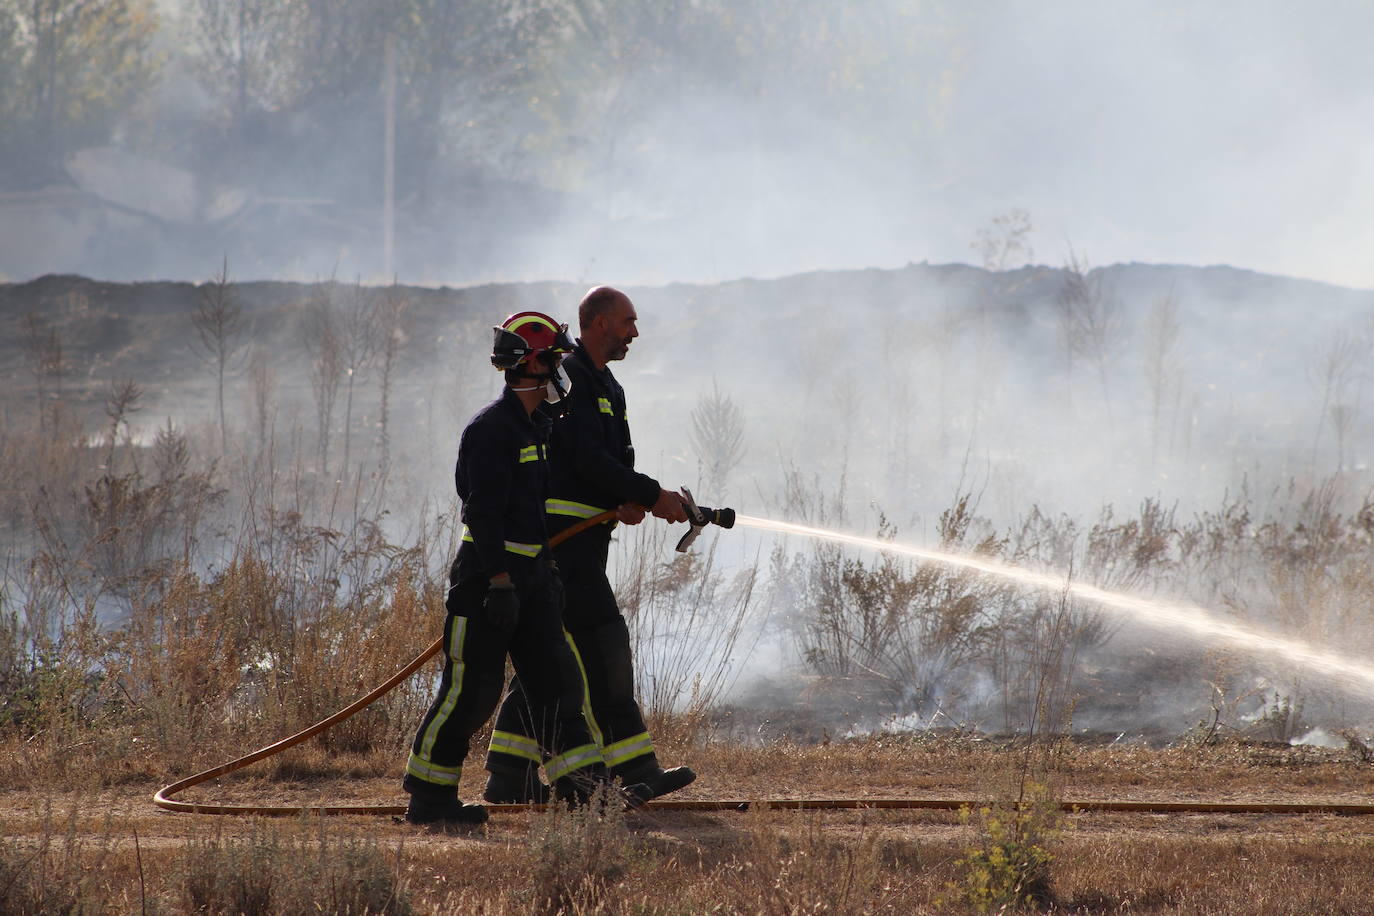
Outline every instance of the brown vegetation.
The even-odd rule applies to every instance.
[[[1069,594],[1034,593],[967,573],[809,544],[732,574],[705,539],[687,556],[673,555],[661,529],[631,542],[618,585],[637,637],[645,699],[664,758],[702,772],[685,797],[933,797],[971,801],[965,817],[955,812],[695,813],[650,810],[600,818],[563,811],[503,813],[472,835],[436,836],[376,817],[258,821],[160,813],[149,801],[156,788],[302,729],[364,694],[437,636],[443,575],[455,537],[449,507],[419,506],[398,524],[386,418],[378,437],[349,434],[368,403],[386,417],[405,308],[397,288],[376,295],[329,285],[308,295],[316,423],[280,421],[270,375],[259,362],[247,424],[161,425],[150,442],[135,439],[128,418],[140,405],[139,380],[102,381],[103,410],[82,412],[61,397],[69,348],[54,324],[28,323],[29,388],[12,390],[0,439],[0,513],[6,545],[0,604],[0,912],[226,912],[932,912],[1030,905],[1049,911],[1231,913],[1361,912],[1374,894],[1374,819],[1281,815],[1058,814],[1057,799],[1370,802],[1374,782],[1362,699],[1294,668],[1219,650],[1105,652],[1123,628]],[[1186,595],[1248,622],[1357,656],[1374,654],[1364,610],[1374,589],[1374,506],[1343,507],[1332,488],[1274,493],[1263,511],[1247,492],[1187,521],[1152,500],[1127,517],[1108,509],[1090,526],[1032,509],[1012,530],[996,530],[963,495],[939,519],[941,547],[1141,593]],[[399,768],[431,689],[422,675],[313,741],[186,797],[277,805],[400,801]],[[732,654],[749,648],[751,617],[763,613],[792,640],[801,664],[775,709],[724,704]],[[1083,735],[1086,718],[1134,729],[1166,675],[1200,713],[1153,729],[1153,743]],[[785,476],[780,515],[834,525],[842,498]],[[1288,746],[1310,724],[1346,727],[1345,751]],[[462,786],[466,798],[481,793],[476,759]],[[356,323],[330,312],[345,297]],[[211,363],[215,392],[228,359]]]
[[[498,813],[487,827],[471,834],[438,836],[378,817],[261,820],[166,814],[148,803],[158,781],[147,767],[142,777],[2,791],[0,883],[11,882],[6,912],[57,912],[66,900],[100,911],[287,913],[319,906],[330,912],[650,913],[957,912],[978,910],[976,856],[996,834],[987,821],[1009,795],[1027,758],[1025,746],[970,739],[884,735],[821,746],[720,744],[708,741],[666,750],[703,773],[689,797],[922,796],[973,800],[971,817],[952,812],[872,811],[706,813],[646,811],[601,820],[563,811]],[[1326,816],[1076,814],[1058,818],[1052,831],[1032,837],[1048,858],[1040,912],[1292,913],[1362,911],[1374,890],[1374,818]],[[1227,742],[1218,746],[1167,749],[1058,743],[1035,752],[1034,766],[1060,798],[1369,801],[1374,774],[1350,753]],[[204,799],[276,803],[400,799],[395,766],[316,747],[294,772],[265,764],[197,793]],[[481,773],[468,773],[464,791],[478,792]]]

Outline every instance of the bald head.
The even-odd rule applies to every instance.
[[[608,362],[625,358],[630,344],[637,335],[637,316],[633,304],[626,294],[610,286],[596,286],[587,292],[579,304],[578,315],[581,340],[586,352],[598,369],[604,368]]]
[[[592,325],[596,318],[616,308],[631,304],[627,295],[612,287],[603,285],[591,288],[584,296],[578,307],[579,328],[583,332],[587,331]]]

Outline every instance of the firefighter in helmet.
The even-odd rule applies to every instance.
[[[407,821],[435,825],[482,823],[488,817],[484,806],[461,803],[456,793],[470,739],[492,714],[501,698],[507,654],[522,683],[531,726],[531,739],[560,798],[583,803],[606,777],[606,769],[580,710],[585,686],[560,624],[562,593],[550,554],[544,511],[548,488],[548,438],[551,421],[539,405],[562,398],[569,390],[560,363],[573,346],[563,326],[541,312],[519,312],[495,328],[491,363],[506,374],[502,395],[476,414],[461,434],[455,476],[464,527],[460,547],[450,569],[443,643],[445,663],[436,697],[420,725],[406,765],[403,787],[410,794]]]
[[[547,505],[549,529],[558,531],[614,508],[619,522],[638,525],[648,512],[670,523],[688,520],[682,498],[635,468],[624,392],[607,363],[624,358],[637,333],[637,314],[630,298],[617,289],[600,285],[588,291],[579,305],[580,340],[564,364],[572,381],[571,393],[554,425],[551,443],[552,493]],[[567,593],[563,622],[581,664],[588,690],[588,721],[610,772],[637,802],[683,788],[696,778],[688,767],[662,768],[635,696],[632,654],[627,626],[605,572],[614,520],[563,540],[553,549]],[[537,778],[540,755],[523,674],[518,673],[496,719],[486,764],[490,774],[483,798],[491,802],[535,802],[545,800],[550,789]]]

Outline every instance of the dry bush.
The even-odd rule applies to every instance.
[[[1067,706],[1073,654],[1078,646],[1100,640],[1098,618],[1060,601],[972,571],[901,559],[883,552],[871,560],[849,556],[835,546],[821,545],[791,558],[774,554],[771,583],[795,607],[801,654],[808,668],[833,686],[838,683],[877,702],[878,711],[891,715],[914,715],[929,721],[944,714],[961,718],[972,711],[989,681],[997,686],[996,701],[1006,729],[1031,727],[1044,672],[1052,667],[1059,680],[1059,708]],[[940,550],[994,560],[1005,559],[1015,548],[1007,538],[994,535],[986,522],[975,517],[970,497],[964,496],[939,517]],[[896,534],[880,518],[879,539],[892,539]]]
[[[428,645],[442,616],[429,512],[407,547],[390,543],[383,527],[389,510],[385,476],[359,472],[353,481],[323,480],[306,465],[299,429],[281,454],[267,441],[252,461],[219,463],[224,430],[185,431],[168,421],[149,444],[139,444],[127,430],[138,387],[131,381],[113,389],[104,436],[87,437],[76,411],[50,410],[0,432],[0,457],[8,459],[0,498],[13,532],[0,577],[0,741],[17,752],[5,755],[0,770],[24,782],[86,775],[90,758],[119,761],[98,769],[101,779],[121,779],[155,766],[179,770],[267,735],[275,739],[310,724],[369,690]],[[397,755],[427,703],[428,685],[411,682],[326,735],[320,743],[332,752]]]
[[[1068,594],[1071,581],[1119,592],[1219,606],[1245,622],[1356,657],[1374,651],[1374,632],[1359,611],[1374,593],[1374,511],[1369,500],[1347,515],[1336,510],[1341,501],[1332,486],[1278,494],[1258,522],[1248,494],[1226,500],[1219,510],[1182,523],[1157,500],[1145,500],[1136,516],[1118,517],[1109,506],[1089,528],[1033,510],[1016,526],[998,536],[963,497],[940,516],[940,548],[953,554],[987,558],[1030,570],[1065,574],[1065,591],[1055,594],[932,562],[912,562],[881,552],[869,557],[822,543],[793,554],[773,553],[767,588],[769,605],[788,608],[803,662],[818,680],[809,691],[866,697],[867,715],[986,728],[991,720],[1010,732],[1045,727],[1042,712],[1063,729],[1082,701],[1101,703],[1093,721],[1126,707],[1142,680],[1197,675],[1194,655],[1209,647],[1184,644],[1144,653],[1112,643],[1127,621]],[[1286,741],[1299,736],[1319,708],[1328,716],[1346,715],[1332,690],[1282,658],[1215,652],[1196,681],[1195,710],[1214,709],[1208,732],[1246,727],[1257,736]],[[1198,714],[1180,707],[1176,735]],[[879,540],[893,535],[880,517]],[[1085,659],[1092,662],[1092,677],[1083,677]]]
[[[35,323],[30,348],[33,387],[14,394],[0,438],[0,511],[8,541],[0,588],[0,742],[0,774],[23,784],[97,774],[107,782],[190,766],[304,728],[373,687],[438,635],[442,570],[448,558],[432,513],[422,507],[418,532],[400,534],[398,500],[388,490],[389,445],[336,427],[369,408],[337,403],[344,365],[365,366],[363,348],[344,352],[343,287],[326,284],[312,294],[314,391],[307,391],[305,360],[297,367],[311,431],[268,423],[272,380],[262,372],[254,390],[256,436],[236,429],[162,426],[148,445],[129,435],[137,384],[116,385],[103,423],[62,398],[62,342]],[[617,579],[634,636],[644,708],[659,739],[686,744],[699,737],[750,647],[746,620],[762,611],[791,625],[814,686],[806,698],[819,706],[826,690],[848,690],[865,711],[1013,730],[1063,728],[1081,697],[1083,653],[1108,645],[1117,635],[1101,614],[1064,594],[1033,594],[980,575],[819,545],[757,561],[731,579],[708,538],[679,558],[667,549],[675,531],[647,525],[635,530]],[[1152,500],[1124,517],[1107,508],[1091,526],[1033,511],[1021,524],[999,533],[961,496],[939,519],[941,547],[1070,576],[1102,587],[1185,598],[1358,657],[1374,655],[1366,611],[1374,591],[1374,500],[1346,513],[1347,498],[1333,481],[1305,494],[1294,486],[1261,499],[1243,490],[1188,522]],[[1209,658],[1198,676],[1199,710],[1214,709],[1210,732],[1288,739],[1327,708],[1322,685],[1281,664],[1231,654]],[[336,754],[361,756],[378,768],[401,753],[430,696],[419,677],[322,737],[283,771],[326,766]],[[832,491],[783,467],[782,516],[846,528],[844,474]],[[326,476],[332,436],[341,434],[349,478]],[[458,405],[482,387],[463,374],[481,363],[451,364],[465,384],[447,404]],[[1123,684],[1137,660],[1113,658]],[[385,412],[391,382],[385,368],[378,382]],[[400,308],[395,305],[387,339],[395,347]],[[363,321],[350,334],[360,347],[368,338]],[[357,320],[369,317],[355,289]]]
[[[620,563],[616,593],[629,627],[636,664],[636,691],[646,718],[657,733],[667,727],[679,733],[669,738],[688,744],[705,724],[707,712],[719,703],[738,675],[734,653],[748,650],[745,625],[755,606],[756,567],[744,569],[731,579],[717,566],[718,537],[702,537],[687,554],[673,554],[668,544],[681,533],[657,524],[631,536],[631,552]]]
[[[966,807],[961,813],[963,823],[975,825],[979,838],[962,859],[960,880],[948,889],[952,897],[979,913],[998,912],[1032,907],[1041,908],[1053,900],[1050,871],[1054,858],[1051,848],[1060,833],[1058,803],[1046,786],[1026,781],[1016,798],[981,806],[975,811]]]
[[[330,836],[321,822],[311,837],[300,832],[286,835],[259,822],[246,837],[231,837],[218,832],[194,837],[178,866],[182,899],[187,912],[231,916],[256,916],[260,914],[323,912],[359,916],[379,914],[402,916],[414,912],[399,872],[399,859],[383,851],[374,839]]]
[[[526,895],[527,912],[541,914],[588,913],[607,912],[606,904],[615,887],[626,876],[629,838],[622,806],[603,789],[588,805],[570,811],[559,805],[551,805],[533,821],[526,841],[529,866]]]
[[[83,835],[78,826],[79,809],[74,805],[66,815],[58,815],[52,809],[50,801],[45,800],[40,814],[37,838],[27,842],[0,836],[0,916],[40,916],[44,914],[113,912],[118,909],[116,892],[110,888],[106,871],[111,858],[111,831],[107,821],[102,836],[93,839]]]
[[[850,914],[905,911],[901,901],[909,888],[885,867],[877,831],[866,831],[856,840],[831,838],[820,819],[812,819],[798,835],[781,832],[780,816],[768,810],[766,805],[758,805],[753,813],[741,851],[723,868],[720,877],[722,911],[764,914]]]

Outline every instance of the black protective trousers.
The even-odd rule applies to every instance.
[[[606,574],[611,528],[606,524],[575,535],[552,549],[564,587],[563,626],[580,662],[590,708],[586,718],[610,772],[627,783],[639,781],[646,771],[660,767],[634,692],[633,660],[628,629]],[[487,770],[526,773],[541,762],[536,749],[537,729],[528,695],[533,686],[518,669],[496,720],[486,764]],[[546,762],[546,775],[554,779]]]
[[[450,794],[457,788],[471,738],[491,715],[501,697],[507,653],[525,689],[521,700],[530,737],[549,762],[549,779],[554,782],[574,775],[603,772],[600,755],[582,715],[584,687],[577,662],[563,635],[560,610],[560,590],[546,559],[511,556],[508,567],[520,600],[519,619],[501,627],[488,620],[483,608],[488,582],[479,576],[451,585],[446,599],[447,617],[443,642],[445,664],[436,698],[420,724],[407,764],[403,787],[411,793]]]

